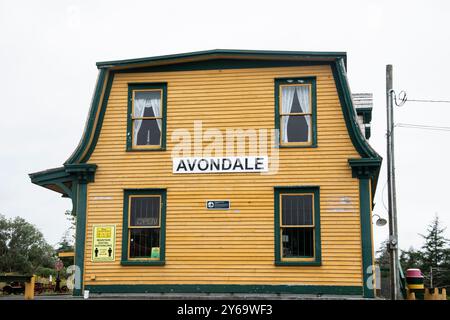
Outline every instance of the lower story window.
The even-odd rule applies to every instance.
[[[320,215],[319,188],[313,187],[304,187],[292,188],[276,188],[275,191],[275,258],[277,264],[320,264],[321,255],[320,244]]]
[[[122,264],[160,264],[164,261],[165,225],[165,201],[166,195],[165,190],[157,189],[139,189],[135,190],[125,190],[124,207],[123,242],[122,255]]]

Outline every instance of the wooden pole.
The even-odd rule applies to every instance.
[[[25,291],[24,295],[26,300],[33,300],[34,298],[35,279],[35,278],[34,274],[30,279],[30,280],[25,282]]]

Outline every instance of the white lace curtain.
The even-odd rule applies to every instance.
[[[301,113],[310,113],[310,103],[309,86],[287,86],[282,88],[282,113],[287,114],[291,113],[292,108],[294,100],[295,93],[297,93],[298,102],[300,103]],[[282,131],[283,142],[288,142],[288,136],[287,132],[288,126],[289,116],[282,116]],[[309,116],[305,116],[306,121],[309,129],[311,120]]]
[[[152,108],[155,117],[161,117],[161,102],[160,98],[141,98],[135,97],[134,104],[134,118],[141,118],[144,116],[146,108]],[[134,134],[133,139],[133,144],[137,146],[137,141],[138,133],[142,124],[143,119],[134,119],[133,130]],[[158,125],[159,130],[161,131],[161,119],[157,119],[156,121]]]

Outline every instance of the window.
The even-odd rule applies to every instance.
[[[280,132],[280,146],[297,146],[316,147],[316,83],[315,78],[275,79],[276,118],[276,127]]]
[[[321,261],[320,236],[320,216],[319,212],[320,208],[319,191],[319,187],[276,187],[275,192],[275,261],[277,265],[301,265],[305,264],[314,265],[320,265]]]
[[[127,150],[160,150],[165,148],[166,106],[167,97],[166,92],[167,84],[130,84],[128,97],[129,101],[128,106],[128,121],[127,144]]]
[[[165,190],[159,189],[140,189],[136,190],[126,190],[124,198],[123,240],[122,245],[122,264],[128,265],[141,264],[155,264],[159,265],[164,264],[165,252],[165,203],[166,195]]]

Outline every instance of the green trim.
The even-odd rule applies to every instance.
[[[360,129],[357,121],[356,112],[353,104],[345,69],[345,62],[341,59],[337,59],[336,63],[332,64],[332,70],[335,81],[338,94],[341,104],[346,125],[351,139],[354,146],[362,158],[366,158],[373,159],[373,161],[379,162],[379,167],[373,173],[373,177],[371,180],[372,188],[371,186],[372,198],[372,207],[375,206],[373,202],[381,166],[382,157],[373,149],[371,148]]]
[[[368,126],[366,126],[364,127],[365,131],[364,130],[365,138],[368,139],[371,137],[371,128],[369,124]]]
[[[275,266],[321,266],[321,239],[320,216],[320,188],[317,186],[290,186],[286,187],[278,186],[274,188],[274,235],[275,237],[274,242],[275,246],[274,250],[275,258]],[[315,252],[314,261],[284,261],[281,259],[280,240],[281,235],[280,234],[280,203],[279,198],[281,193],[292,193],[296,194],[307,193],[314,193],[314,212],[315,232],[314,236],[315,240]]]
[[[377,177],[381,166],[381,159],[377,158],[363,158],[361,159],[349,159],[348,162],[352,170],[352,176],[355,178],[373,178]]]
[[[75,255],[75,261],[74,263],[77,267],[75,275],[75,279],[80,279],[80,288],[74,288],[73,293],[74,296],[81,296],[83,291],[84,275],[84,264],[85,242],[86,229],[87,191],[87,183],[82,182],[80,183],[76,182],[76,198],[75,202],[77,203],[76,208],[76,232]]]
[[[57,179],[65,179],[70,178],[70,174],[66,172],[65,168],[63,167],[57,167],[59,168],[55,168],[29,174],[32,183],[39,185],[41,185],[45,184],[49,182],[52,182]]]
[[[87,188],[87,183],[94,181],[97,165],[93,164],[66,164],[64,167],[52,169],[40,172],[33,173],[29,175],[31,179],[32,183],[45,187],[54,186],[58,187],[64,195],[68,196],[72,199],[73,209],[76,215],[76,233],[75,256],[75,264],[77,268],[75,271],[75,279],[80,279],[80,287],[74,289],[73,294],[76,296],[82,295],[83,287],[84,265],[85,237],[86,232]],[[64,184],[70,183],[71,188]]]
[[[274,97],[275,101],[275,129],[279,131],[278,138],[278,146],[281,148],[313,148],[317,147],[317,96],[316,81],[316,77],[294,77],[290,78],[275,78],[275,93]],[[282,145],[281,142],[280,123],[279,102],[279,98],[280,92],[279,87],[283,84],[289,84],[293,81],[302,81],[302,83],[306,83],[311,84],[311,93],[312,99],[311,103],[312,121],[312,141],[311,145]]]
[[[406,290],[406,288],[407,284],[405,275],[404,275],[400,261],[398,261],[399,278],[400,286],[400,290],[404,299],[407,297]]]
[[[75,175],[78,181],[86,183],[93,182],[95,181],[95,173],[97,168],[97,164],[89,164],[84,163],[80,164],[65,164],[65,168],[66,172],[70,174]]]
[[[93,293],[263,293],[269,293],[314,294],[345,295],[349,295],[362,296],[362,288],[359,286],[330,286],[300,285],[219,285],[209,284],[165,285],[150,284],[146,285],[123,284],[125,285],[86,285],[86,289]]]
[[[121,260],[121,265],[124,266],[161,266],[165,265],[165,261],[164,260],[152,261],[143,261],[145,260],[134,261],[126,260],[128,261]]]
[[[362,259],[363,264],[362,267],[364,297],[373,298],[374,296],[374,285],[371,289],[368,285],[371,279],[374,280],[373,259],[372,230],[371,209],[372,205],[371,200],[371,195],[370,191],[371,187],[370,185],[377,176],[381,166],[381,159],[368,158],[362,159],[349,159],[348,162],[352,169],[352,176],[359,179],[359,191],[360,211],[361,233]],[[375,193],[373,189],[371,194]]]
[[[121,265],[128,266],[160,266],[165,264],[165,245],[166,241],[165,237],[166,231],[166,189],[124,189],[123,214],[122,237],[122,246]],[[161,210],[160,233],[160,260],[135,260],[137,259],[129,260],[128,257],[128,217],[129,197],[132,195],[161,195]]]
[[[104,93],[103,98],[100,106],[100,100],[98,100],[95,107],[97,111],[99,104],[100,108],[98,118],[98,123],[96,126],[94,131],[93,142],[89,144],[87,150],[86,154],[81,153],[82,158],[77,159],[77,162],[87,162],[95,148],[97,142],[99,137],[104,117],[106,112],[106,108],[108,103],[112,85],[114,80],[115,74],[113,71],[110,71],[107,77],[105,78],[106,86]],[[86,143],[89,143],[89,140],[86,140]],[[66,163],[70,163],[67,160]],[[101,91],[100,94],[101,97]]]
[[[32,183],[61,193],[65,197],[70,197],[73,201],[75,191],[74,190],[74,185],[75,181],[83,182],[93,182],[95,178],[95,174],[97,167],[95,164],[67,164],[62,167],[47,170],[29,174]]]
[[[372,107],[359,107],[355,109],[358,116],[363,116],[363,123],[366,124],[370,123],[372,119]]]
[[[96,88],[94,94],[89,112],[88,117],[84,131],[80,142],[75,150],[70,157],[66,160],[65,164],[69,163],[73,163],[80,162],[80,158],[83,154],[85,150],[89,147],[91,135],[96,132],[99,125],[101,128],[101,123],[100,118],[97,124],[95,122],[96,115],[98,110],[98,107],[100,102],[100,98],[104,89],[105,81],[108,71],[101,69],[99,73],[97,80]],[[95,146],[97,140],[92,144]]]
[[[65,193],[62,195],[66,195],[68,196],[66,197],[73,198],[73,194],[71,189],[64,184],[64,182],[58,182],[60,181],[56,182],[55,181],[55,186],[56,185]]]
[[[374,206],[374,202],[375,194],[378,178],[382,163],[382,158],[362,158],[360,159],[349,159],[348,162],[352,170],[352,176],[356,178],[370,178],[371,183],[372,209]]]
[[[167,83],[129,83],[128,86],[127,126],[126,147],[126,151],[130,152],[155,151],[164,151],[166,147],[167,106]],[[133,90],[144,90],[146,89],[161,89],[163,93],[162,96],[162,121],[161,140],[161,144],[160,148],[148,149],[133,149],[132,144],[132,108]]]
[[[363,117],[364,131],[364,135],[366,139],[369,139],[371,135],[371,130],[370,123],[372,119],[372,107],[357,107],[356,110],[357,115]]]
[[[359,125],[357,121],[356,112],[353,104],[346,73],[344,63],[341,59],[337,59],[336,63],[332,65],[332,70],[334,77],[345,120],[350,137],[354,145],[361,157],[366,158],[381,158],[371,147],[367,142],[359,128]]]
[[[98,68],[131,67],[153,64],[169,64],[180,63],[180,61],[196,61],[210,59],[221,59],[225,58],[246,59],[276,59],[281,60],[285,59],[305,61],[331,61],[340,58],[346,60],[346,52],[329,52],[285,51],[255,50],[213,49],[215,50],[209,50],[167,55],[149,57],[143,58],[109,61],[97,62],[96,64]]]
[[[372,245],[372,231],[371,210],[369,184],[369,178],[360,178],[359,181],[360,214],[361,228],[362,261],[363,285],[363,296],[367,298],[375,298],[373,281],[374,279],[373,256]],[[370,284],[372,288],[369,287]]]

